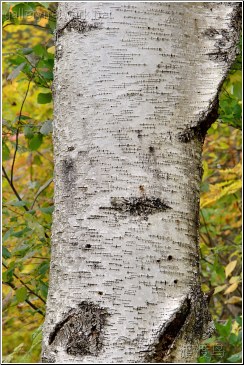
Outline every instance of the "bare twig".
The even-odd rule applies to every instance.
[[[37,297],[45,304],[46,302],[43,298],[33,291],[27,284],[23,282],[23,280],[18,277],[14,272],[13,275],[25,288],[26,286],[26,288],[29,292]],[[2,263],[3,267],[4,266],[7,270],[8,268],[6,264]]]
[[[10,177],[11,185],[13,182],[14,168],[16,157],[17,152],[18,148],[18,142],[19,132],[19,128],[18,126],[16,134],[16,138],[15,149],[12,164],[11,169],[11,173]],[[30,84],[34,76],[34,72],[35,73],[34,71],[28,83],[27,89],[23,100],[21,106],[18,120],[18,124],[20,124],[21,117],[24,104],[26,100],[29,90]]]
[[[11,25],[24,26],[29,25],[27,26],[32,26],[44,29],[45,30],[49,29],[51,28],[41,26],[41,25],[29,23],[23,23],[19,24],[9,23],[5,25],[1,28],[3,29],[6,28],[6,27]]]
[[[50,179],[44,184],[40,187],[35,196],[32,204],[30,209],[32,210],[37,199],[40,194],[52,183],[53,179],[52,177],[51,179]]]
[[[35,306],[37,305],[35,305],[27,299],[24,301],[33,309],[44,317],[45,317],[45,316],[42,310],[37,307]],[[13,284],[9,282],[3,282],[3,284],[5,284],[9,286],[14,290],[18,290],[17,289],[14,284]]]
[[[205,218],[203,214],[202,210],[200,210],[201,215],[203,219],[204,225],[206,229],[207,236],[208,236],[209,242],[213,248],[214,244],[211,237],[209,232],[208,229]]]
[[[19,201],[23,201],[22,200],[17,191],[15,188],[14,184],[13,183],[8,176],[4,167],[2,165],[2,169],[4,177],[5,177],[14,193]],[[23,208],[27,211],[29,211],[28,207],[25,205],[23,205]]]

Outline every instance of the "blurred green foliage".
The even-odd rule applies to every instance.
[[[41,343],[41,330],[45,312],[45,303],[47,295],[50,252],[50,235],[53,207],[53,186],[52,181],[53,167],[52,144],[51,136],[53,107],[51,89],[53,77],[54,52],[53,33],[55,26],[56,3],[29,2],[23,3],[11,3],[5,2],[3,6],[3,134],[2,142],[3,162],[3,325],[3,362],[30,363],[39,362]],[[219,118],[210,129],[204,145],[203,160],[204,173],[202,182],[200,243],[202,270],[202,288],[204,292],[214,289],[210,307],[216,326],[216,333],[201,345],[199,362],[241,362],[241,188],[241,112],[242,108],[241,59],[240,53],[222,88],[220,96]]]
[[[214,288],[214,293],[210,305],[210,309],[215,323],[216,331],[213,337],[203,342],[199,362],[215,363],[222,362],[228,363],[235,362],[241,362],[241,332],[242,326],[241,322],[242,286],[241,266],[242,252],[242,197],[241,193],[242,181],[242,82],[241,57],[240,52],[222,87],[219,98],[219,118],[211,127],[206,138],[203,150],[203,166],[204,170],[201,189],[201,202],[200,219],[201,223],[200,234],[201,263],[202,271],[202,288],[205,293]]]

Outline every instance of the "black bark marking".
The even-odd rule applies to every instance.
[[[65,158],[62,162],[62,174],[63,172],[65,186],[70,189],[71,188],[73,187],[73,184],[76,179],[76,172],[74,160],[70,157],[71,158]]]
[[[174,349],[176,349],[180,341],[181,345],[185,343],[195,352],[195,348],[194,346],[202,340],[212,336],[214,328],[210,313],[208,307],[208,294],[203,294],[200,287],[199,283],[197,283],[192,286],[189,294],[182,304],[177,313],[173,315],[169,322],[164,326],[162,328],[155,342],[148,351],[150,351],[145,360],[151,363],[170,363],[174,362]]]
[[[103,343],[103,329],[106,323],[106,319],[108,315],[106,309],[102,308],[95,304],[84,301],[79,304],[77,309],[71,309],[64,319],[58,323],[57,323],[49,337],[49,345],[55,344],[63,346],[66,350],[68,354],[75,355],[92,355],[97,356],[98,352],[102,349]]]
[[[56,30],[56,41],[63,35],[65,30],[71,31],[72,30],[76,31],[76,32],[84,34],[92,30],[97,29],[101,29],[101,24],[96,22],[92,24],[93,23],[89,23],[84,19],[82,19],[75,17],[70,20],[62,27]]]
[[[221,62],[231,63],[233,56],[233,50],[235,54],[239,50],[235,49],[235,45],[238,40],[242,24],[242,7],[241,2],[234,5],[232,4],[230,5],[234,7],[231,18],[230,27],[227,29],[216,29],[212,27],[208,28],[202,33],[209,38],[217,40],[214,45],[216,51],[214,52],[208,53],[209,59],[214,61]]]
[[[168,352],[171,346],[177,337],[185,322],[190,312],[191,308],[191,304],[190,299],[186,298],[178,311],[166,326],[161,333],[158,338],[157,343],[152,351],[150,355],[147,355],[145,360],[148,362],[161,363]]]
[[[68,149],[68,151],[72,151],[76,149],[72,146],[69,146]]]
[[[204,293],[204,296],[208,304],[210,304],[210,301],[214,293],[215,289],[212,288],[211,290],[206,293]]]
[[[207,111],[200,114],[198,120],[194,125],[190,126],[178,134],[179,141],[186,143],[196,138],[203,143],[208,129],[210,128],[211,124],[215,122],[218,118],[219,96],[222,86],[229,71],[232,65],[235,61],[235,56],[237,56],[239,52],[238,45],[242,24],[242,2],[234,4],[230,3],[233,8],[230,25],[228,29],[220,29],[218,30],[212,27],[205,30],[202,34],[209,38],[216,39],[215,45],[216,51],[209,54],[209,58],[218,61],[223,61],[227,63],[227,69],[217,89],[216,96],[210,103]]]
[[[144,196],[141,197],[131,197],[126,199],[124,198],[115,197],[111,198],[111,205],[112,206],[107,209],[112,209],[118,211],[122,213],[129,213],[130,215],[137,216],[142,216],[146,217],[153,214],[160,212],[165,211],[172,208],[170,207],[159,198],[153,197],[149,198]]]
[[[198,140],[202,143],[203,143],[207,132],[211,125],[216,121],[218,117],[219,99],[219,92],[218,92],[215,98],[210,104],[206,112],[201,113],[198,120],[197,124],[194,126],[187,128],[182,132],[178,133],[178,138],[180,142],[187,143],[196,138]]]

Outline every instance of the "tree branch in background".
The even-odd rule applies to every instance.
[[[26,288],[29,292],[37,297],[45,304],[46,304],[46,301],[40,296],[31,289],[27,284],[23,282],[23,280],[18,277],[14,272],[13,275],[25,288],[26,286]],[[7,265],[2,262],[2,265],[7,269],[8,269]]]
[[[15,195],[19,201],[23,201],[22,200],[20,196],[15,188],[14,184],[13,183],[8,176],[4,167],[2,165],[2,169],[4,177],[5,177],[9,184]],[[23,208],[27,211],[29,211],[28,207],[25,205],[23,205]]]
[[[32,210],[37,199],[40,194],[52,183],[53,179],[52,177],[51,179],[50,179],[44,184],[40,187],[35,196],[32,204],[30,210]]]
[[[13,159],[11,168],[11,172],[10,179],[12,185],[13,183],[14,168],[16,157],[16,156],[18,148],[18,144],[19,130],[19,126],[17,129],[16,135],[16,139],[15,150],[14,152]],[[19,125],[21,118],[22,112],[24,105],[25,102],[29,91],[30,84],[34,76],[35,72],[36,71],[34,71],[28,83],[27,89],[23,100],[22,103],[19,114],[18,123]]]
[[[37,307],[35,306],[37,305],[35,305],[27,299],[24,301],[33,309],[44,317],[45,317],[45,315],[42,310]],[[3,284],[5,284],[9,286],[14,290],[18,290],[17,289],[14,284],[13,284],[9,282],[3,282]]]

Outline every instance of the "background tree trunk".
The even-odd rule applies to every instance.
[[[55,111],[54,136],[55,168],[55,207],[52,232],[52,254],[49,291],[43,341],[43,362],[80,363],[195,362],[200,342],[208,330],[210,322],[206,299],[200,290],[198,240],[199,192],[202,172],[201,161],[202,144],[207,129],[217,117],[218,93],[226,73],[234,58],[240,25],[240,3],[87,3],[68,2],[59,4],[54,89]]]

